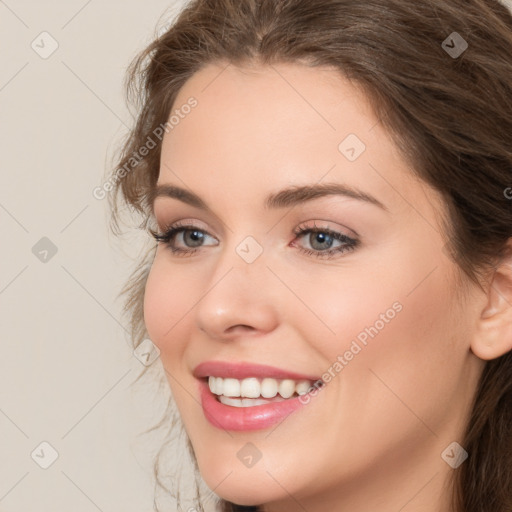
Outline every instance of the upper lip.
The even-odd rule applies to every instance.
[[[245,362],[206,361],[197,365],[193,371],[193,375],[197,378],[202,378],[211,376],[220,377],[226,377],[240,379],[252,377],[301,380],[316,381],[321,379],[317,377],[287,370],[271,366]]]

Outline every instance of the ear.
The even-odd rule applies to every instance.
[[[507,254],[492,273],[487,295],[488,299],[486,306],[482,311],[471,344],[471,350],[479,359],[488,360],[497,358],[512,350],[512,239],[510,239],[507,248]]]

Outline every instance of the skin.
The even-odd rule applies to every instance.
[[[199,105],[164,136],[159,183],[185,187],[200,196],[214,212],[209,213],[173,198],[157,197],[153,208],[160,232],[176,221],[188,221],[208,235],[194,255],[176,256],[163,242],[158,246],[146,287],[144,310],[148,333],[157,348],[204,480],[217,495],[239,504],[265,504],[265,511],[326,511],[432,512],[447,511],[449,478],[454,471],[440,455],[454,440],[460,443],[478,380],[486,361],[511,349],[510,309],[500,297],[510,297],[511,279],[508,267],[482,290],[468,282],[461,294],[459,269],[448,257],[438,215],[446,210],[439,194],[412,174],[358,89],[332,69],[310,68],[300,64],[239,67],[211,64],[195,74],[179,92],[174,109],[194,95]],[[192,369],[205,360],[250,361],[321,377],[360,334],[398,301],[403,307],[362,349],[301,411],[295,412],[278,425],[261,431],[229,432],[213,427],[204,417]],[[314,184],[329,182],[348,184],[376,197],[388,210],[345,196],[326,196],[288,208],[265,210],[264,197],[293,184]],[[356,248],[328,259],[301,252],[300,248],[314,250],[310,235],[294,236],[295,227],[315,225],[355,237],[361,242]],[[337,148],[350,132],[363,141],[367,149],[352,163]],[[235,248],[249,235],[264,249],[252,264],[241,258]],[[247,442],[254,443],[263,457],[249,469],[236,456]],[[178,234],[174,246],[190,249],[190,239]]]

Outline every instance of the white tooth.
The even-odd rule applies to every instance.
[[[216,377],[215,380],[216,380],[215,387],[215,394],[219,395],[223,394],[223,389],[224,385],[223,383],[224,379],[221,377]]]
[[[250,407],[258,405],[263,405],[268,403],[268,401],[267,400],[259,399],[253,399],[248,398],[240,400],[242,401],[242,406],[245,407]]]
[[[250,398],[256,398],[260,396],[260,386],[259,382],[257,378],[247,378],[243,379],[241,383],[240,396]]]
[[[295,390],[299,396],[300,395],[307,393],[310,387],[310,385],[309,381],[301,381],[296,384],[295,389]]]
[[[288,398],[290,397],[294,394],[295,390],[295,381],[290,379],[285,379],[280,382],[279,387],[279,394],[284,398]]]
[[[306,394],[309,390],[311,385],[309,381],[305,380],[297,382],[291,379],[277,380],[273,378],[265,378],[261,380],[254,378],[247,378],[240,381],[239,379],[209,376],[208,381],[209,388],[212,393],[229,397],[243,397],[252,399],[261,397],[264,398],[275,398],[278,394],[285,399],[292,397],[295,392],[299,395]],[[254,405],[254,400],[252,400],[250,405],[239,405],[242,407]]]
[[[267,400],[261,399],[252,399],[252,405],[262,405],[270,403]]]
[[[258,405],[263,405],[269,403],[267,400],[259,399],[248,399],[232,398],[221,395],[218,400],[223,404],[235,407],[250,407]]]
[[[240,389],[241,387],[239,379],[229,378],[225,378],[223,384],[223,395],[230,397],[240,397]]]
[[[219,397],[219,401],[223,404],[235,407],[243,407],[241,398],[232,398],[222,395],[220,396]]]
[[[272,398],[276,396],[278,391],[278,384],[276,379],[270,378],[264,378],[261,383],[261,396],[265,398]]]

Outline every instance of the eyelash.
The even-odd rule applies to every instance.
[[[307,249],[298,246],[299,250],[306,254],[321,258],[331,258],[338,254],[353,250],[359,245],[359,241],[341,233],[326,228],[318,227],[315,223],[313,228],[298,226],[293,232],[296,237],[312,233],[321,233],[326,234],[336,240],[343,242],[345,244],[332,249],[323,251]],[[178,222],[171,226],[163,233],[158,233],[150,229],[150,232],[157,242],[163,243],[177,256],[186,256],[196,252],[198,248],[184,249],[179,249],[171,245],[171,242],[178,233],[189,231],[198,231],[212,237],[208,232],[190,224],[182,224]]]

